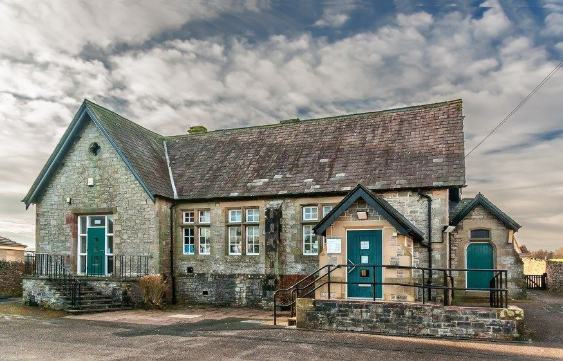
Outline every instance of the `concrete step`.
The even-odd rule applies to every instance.
[[[66,312],[72,314],[79,314],[92,313],[109,312],[127,310],[131,310],[131,307],[127,307],[118,305],[120,307],[100,308],[91,308],[71,309],[67,309]]]

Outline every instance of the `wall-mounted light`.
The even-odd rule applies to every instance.
[[[94,185],[94,178],[88,178],[87,180],[87,184],[89,187],[93,187]]]
[[[367,220],[368,218],[368,211],[364,210],[358,210],[357,212],[357,216],[358,220]]]

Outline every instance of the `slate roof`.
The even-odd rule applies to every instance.
[[[521,226],[515,221],[495,205],[483,195],[480,193],[473,198],[464,198],[457,204],[452,205],[450,209],[450,225],[455,226],[461,222],[472,210],[479,206],[482,206],[494,215],[508,228],[517,231]]]
[[[411,237],[418,242],[422,242],[424,238],[423,233],[407,219],[407,218],[381,197],[374,194],[368,189],[359,183],[353,190],[349,192],[347,196],[326,215],[313,229],[317,235],[325,235],[327,228],[331,225],[356,201],[361,198],[381,215],[385,219],[395,227],[400,233]]]
[[[62,159],[86,114],[99,126],[149,195],[183,199],[203,199],[262,196],[276,196],[282,194],[346,193],[360,183],[373,190],[413,188],[460,187],[465,186],[465,175],[462,100],[458,100],[373,112],[299,121],[286,121],[271,125],[223,130],[168,137],[162,136],[86,99],[24,200],[27,206],[35,201],[57,165],[62,163]],[[165,152],[169,155],[173,176],[171,180]]]
[[[11,239],[1,236],[0,237],[0,246],[20,247],[26,248],[27,246],[16,242],[11,240]]]
[[[286,194],[347,192],[360,183],[373,190],[382,189],[460,187],[465,185],[465,173],[462,104],[461,100],[383,111],[307,120],[267,126],[233,129],[171,137],[169,143],[169,152],[175,184],[180,198],[197,199],[237,196],[256,196]]]
[[[164,148],[164,143],[165,137],[151,131],[109,110],[87,100],[84,100],[88,107],[94,114],[114,141],[149,188],[153,194],[173,198],[173,193]]]

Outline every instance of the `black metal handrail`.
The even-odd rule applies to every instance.
[[[412,287],[418,289],[422,289],[422,304],[426,302],[425,294],[424,290],[443,290],[443,303],[448,306],[451,292],[451,298],[455,290],[466,291],[485,291],[490,293],[490,306],[498,308],[501,307],[508,307],[508,299],[507,270],[503,269],[485,269],[435,268],[389,265],[361,264],[361,268],[372,268],[373,274],[372,281],[366,282],[335,281],[331,279],[331,275],[336,269],[355,267],[359,265],[343,264],[325,265],[290,287],[277,290],[274,294],[274,326],[277,322],[277,306],[291,306],[291,311],[290,316],[294,316],[294,309],[300,290],[308,290],[299,296],[306,297],[312,294],[318,289],[327,285],[327,297],[331,300],[330,284],[371,284],[373,300],[377,300],[376,293],[376,286],[381,285],[387,285],[408,287]],[[397,282],[376,282],[376,269],[395,269],[418,270],[422,271],[422,284]],[[459,287],[454,287],[454,279],[450,272],[496,272],[496,274],[490,282],[489,288]],[[442,273],[443,277],[443,284],[433,284],[427,281],[426,272]],[[278,305],[276,301],[276,296],[282,292],[290,292],[290,302],[287,304]],[[306,280],[319,273],[317,277],[305,285],[302,285]],[[326,274],[320,274],[323,269],[327,269]],[[450,280],[451,285],[447,284]]]
[[[33,260],[36,275],[46,276],[48,280],[58,285],[59,291],[69,297],[71,306],[75,308],[80,308],[82,296],[82,286],[80,281],[71,274],[66,265],[66,256],[43,254],[36,254]]]

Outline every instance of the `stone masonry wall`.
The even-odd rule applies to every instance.
[[[39,306],[50,309],[61,310],[65,308],[65,302],[55,287],[50,284],[46,279],[28,277],[24,277],[22,281],[23,285],[23,300],[26,305],[35,306]]]
[[[22,295],[22,276],[24,272],[25,268],[25,262],[8,261],[0,260],[0,298],[11,297],[18,297]]]
[[[503,223],[498,220],[494,215],[484,208],[480,206],[470,212],[457,226],[454,232],[451,233],[452,265],[453,268],[466,268],[466,250],[468,245],[472,242],[477,242],[470,239],[470,231],[473,229],[489,229],[491,237],[489,243],[493,246],[494,262],[495,269],[506,269],[508,274],[508,279],[509,297],[516,298],[520,298],[525,297],[524,281],[523,276],[523,263],[520,257],[514,248],[514,244],[509,242],[513,236]],[[466,279],[465,272],[452,272],[456,287],[465,287]],[[456,291],[456,297],[460,297],[464,295],[462,291]]]
[[[518,330],[524,315],[522,310],[516,306],[508,309],[497,309],[474,307],[441,306],[424,304],[385,302],[337,301],[299,299],[297,303],[297,328],[350,331],[398,335],[409,335],[443,337],[492,339],[499,340],[510,340],[519,338]]]
[[[63,160],[64,165],[60,166],[45,189],[41,198],[36,207],[36,253],[48,253],[72,256],[72,268],[76,268],[77,238],[77,215],[82,214],[114,214],[114,254],[151,256],[151,270],[159,273],[159,221],[154,204],[114,149],[93,122],[88,122]],[[100,144],[101,152],[96,156],[88,149],[93,142]],[[87,186],[88,178],[94,178],[94,187]],[[71,198],[71,205],[66,202],[67,198]]]
[[[251,276],[263,276],[272,272],[272,265],[276,277],[284,275],[306,275],[316,270],[319,266],[319,256],[303,256],[302,224],[302,206],[319,205],[319,221],[323,205],[335,205],[341,201],[344,196],[285,198],[267,200],[262,199],[245,201],[182,203],[174,208],[175,235],[174,240],[174,270],[176,278],[176,288],[179,299],[213,303],[210,290],[214,287],[210,280],[227,275],[233,280],[242,275]],[[228,255],[227,217],[229,208],[260,208],[260,255]],[[191,225],[183,224],[183,212],[187,210],[194,210],[197,214],[197,210],[210,210],[211,217],[209,225],[201,225],[210,228],[211,240],[211,250],[209,255],[188,255],[183,253],[183,228]],[[427,201],[412,191],[392,191],[380,193],[387,201],[403,214],[425,234],[427,233]],[[432,227],[434,255],[434,267],[441,267],[446,258],[441,236],[442,229],[448,222],[448,194],[446,190],[435,190],[429,193],[432,197]],[[266,208],[275,208],[281,210],[281,229],[279,243],[275,245],[276,250],[265,251],[265,233],[264,222]],[[416,242],[413,246],[413,266],[428,266],[428,251]],[[265,289],[261,283],[255,283],[256,288],[251,294],[263,294]],[[265,259],[277,253],[278,260]],[[238,303],[243,304],[254,301],[239,299]],[[205,290],[210,291],[204,298],[201,293]],[[188,274],[189,267],[194,274]],[[193,226],[198,227],[197,221]],[[218,301],[223,302],[221,296]]]
[[[523,264],[523,271],[525,275],[541,275],[545,273],[546,273],[547,261],[544,259],[539,259],[524,257],[526,258],[522,258]]]
[[[563,292],[563,262],[555,261],[547,261],[547,265],[546,269],[547,275],[547,281],[548,289],[554,291]]]

